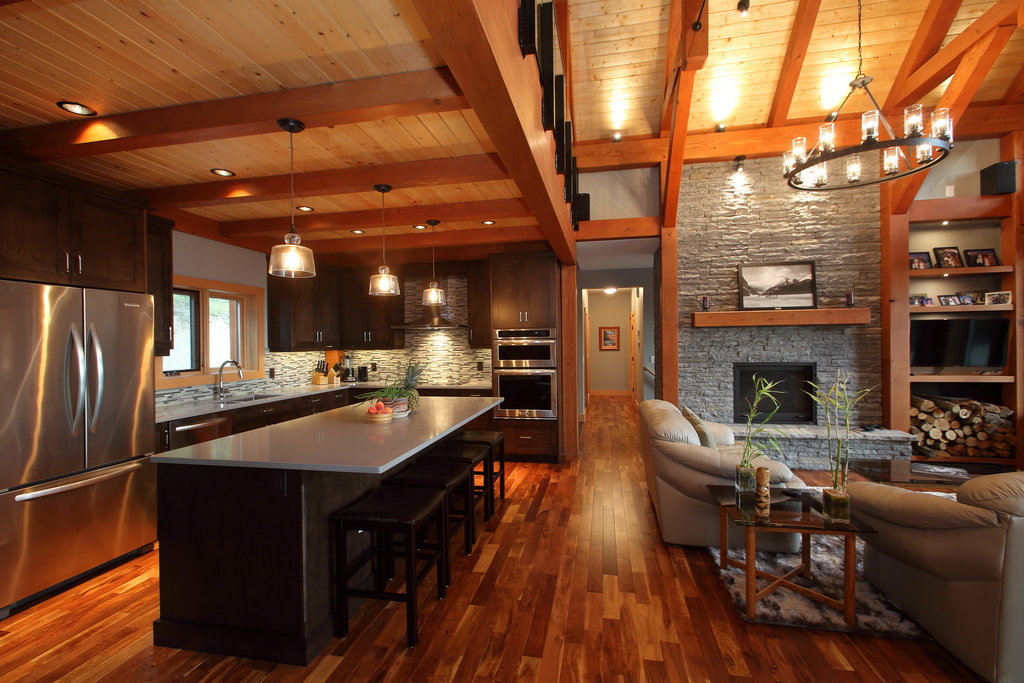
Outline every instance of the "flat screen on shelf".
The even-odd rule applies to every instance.
[[[911,321],[910,336],[911,366],[949,367],[1001,367],[1006,364],[1009,327],[1009,320],[1004,318],[957,318],[953,319],[916,319]]]

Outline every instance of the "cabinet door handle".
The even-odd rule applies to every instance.
[[[529,440],[533,438],[532,436],[521,436],[518,438],[525,440]]]
[[[312,404],[318,403],[322,400],[318,398],[314,399],[309,399],[308,402]]]
[[[173,326],[168,326],[168,336],[169,340],[173,345],[174,337],[174,330]]]
[[[373,331],[369,331],[368,334],[368,341],[372,342],[373,340]]]
[[[523,315],[522,311],[519,311],[519,323],[522,323],[523,321]]]
[[[81,255],[77,255],[77,273],[78,275],[82,275],[83,271],[82,263],[83,263],[82,257]]]
[[[528,323],[529,323],[529,311],[526,311],[525,314],[525,322]]]
[[[71,270],[70,269],[70,254],[67,252],[64,253],[65,259],[65,272],[66,274],[70,274]]]
[[[260,412],[264,414],[271,413],[275,411],[275,409],[273,408],[269,408],[265,409],[262,409]]]

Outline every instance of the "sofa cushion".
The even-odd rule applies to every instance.
[[[685,405],[680,405],[679,408],[683,416],[689,421],[696,431],[700,445],[707,448],[717,448],[717,442],[703,421]]]
[[[675,442],[697,445],[700,443],[697,433],[690,422],[685,418],[676,406],[668,402],[655,399],[644,401],[639,407],[643,413],[649,429],[651,438],[662,441]]]
[[[962,503],[995,511],[1017,516],[1024,516],[1024,472],[1009,472],[972,478],[960,486],[957,492],[957,500]]]
[[[998,526],[997,514],[940,497],[873,482],[857,481],[848,484],[853,511],[881,519],[896,525],[918,529],[955,529]]]
[[[739,444],[711,449],[694,444],[663,441],[656,441],[653,446],[668,459],[707,475],[734,480],[736,465],[740,462],[743,446]],[[767,467],[771,473],[770,484],[786,483],[794,479],[792,471],[784,464],[759,457],[755,465]]]

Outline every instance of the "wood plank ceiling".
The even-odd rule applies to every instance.
[[[345,253],[372,250],[379,241],[382,197],[371,188],[382,181],[396,187],[385,199],[387,228],[409,247],[430,240],[411,226],[436,216],[441,245],[548,240],[564,262],[573,262],[574,246],[554,185],[561,181],[544,163],[532,164],[555,149],[517,100],[533,91],[516,80],[536,67],[514,55],[516,0],[181,0],[25,0],[0,2],[0,152],[147,198],[155,212],[173,216],[186,229],[267,251],[288,228],[288,139],[274,121],[284,115],[302,119],[309,127],[294,138],[297,202],[316,209],[295,222],[314,251]],[[682,163],[779,153],[799,125],[817,121],[840,100],[857,70],[857,0],[752,0],[749,14],[742,18],[731,0],[555,0],[581,168],[587,170],[659,165],[668,183],[664,200],[673,207]],[[958,122],[957,137],[989,137],[1021,126],[1024,103],[1024,38],[1021,0],[863,0],[864,71],[875,79],[871,89],[887,110],[898,110],[908,97],[935,107],[968,49],[987,37],[997,56],[977,81],[967,114]],[[76,117],[53,106],[58,99],[82,102],[101,112],[94,120]],[[212,168],[229,168],[238,175],[225,181],[209,174]],[[852,100],[845,112],[869,108]],[[702,35],[690,26],[700,16]],[[495,95],[494,78],[505,82]]]

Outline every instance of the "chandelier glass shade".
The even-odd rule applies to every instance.
[[[296,119],[282,118],[277,121],[278,126],[289,133],[290,165],[290,231],[284,238],[284,243],[273,247],[269,258],[268,273],[273,276],[289,278],[301,278],[314,277],[316,273],[313,253],[310,248],[301,246],[301,239],[295,230],[294,209],[295,202],[294,179],[294,154],[293,135],[305,129],[305,124]]]
[[[858,90],[863,90],[875,108],[864,112],[861,117],[861,143],[843,148],[836,147],[835,123],[843,105],[820,126],[817,143],[808,150],[806,137],[793,138],[791,149],[783,153],[783,174],[791,188],[802,190],[821,191],[844,189],[890,181],[927,170],[947,157],[953,145],[953,125],[948,109],[938,108],[931,112],[929,135],[925,135],[923,106],[917,103],[904,109],[903,137],[898,136],[878,106],[868,87],[872,78],[862,75],[850,83],[851,89],[842,105]]]
[[[384,197],[386,193],[391,191],[392,187],[386,184],[376,184],[373,189],[381,193],[382,227],[382,264],[378,269],[378,273],[371,276],[368,294],[378,296],[396,296],[400,294],[400,288],[397,276],[390,273],[390,269],[386,264],[386,243],[385,238],[386,224],[384,218]]]
[[[434,242],[434,227],[441,222],[435,219],[425,221],[431,228],[431,244],[432,254],[431,261],[432,271],[431,280],[428,287],[423,290],[422,297],[422,305],[427,306],[443,306],[446,302],[445,291],[439,287],[436,277],[435,271]]]

